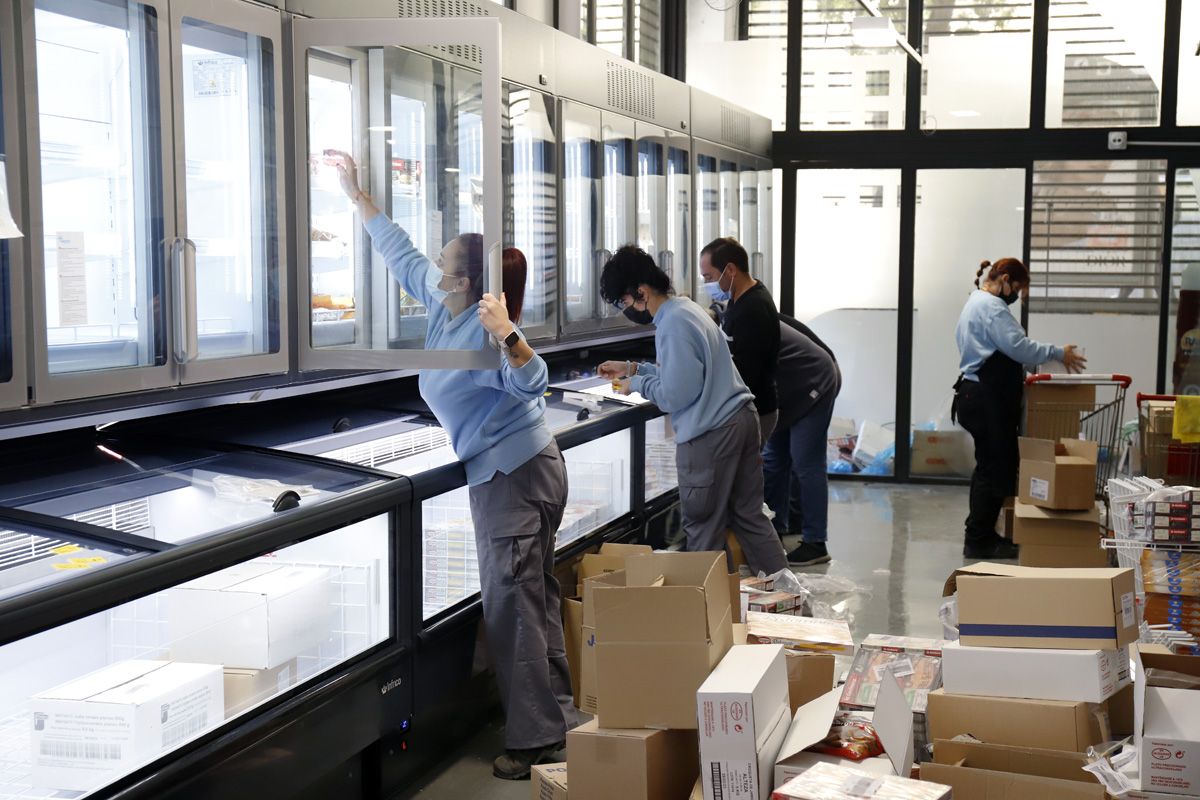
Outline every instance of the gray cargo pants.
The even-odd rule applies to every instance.
[[[721,426],[689,441],[677,445],[677,467],[683,526],[689,551],[717,551],[725,549],[725,531],[731,528],[741,545],[749,565],[756,575],[760,571],[771,574],[787,568],[786,554],[781,541],[763,510],[764,486],[760,448],[759,417],[752,403],[748,403]]]
[[[489,482],[469,488],[471,511],[475,529],[486,636],[506,717],[505,746],[509,749],[528,749],[562,743],[567,730],[577,725],[562,626],[559,585],[554,576],[555,536],[563,516],[567,495],[566,465],[555,443],[509,474],[497,472]]]

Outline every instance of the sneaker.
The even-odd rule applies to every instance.
[[[799,546],[787,554],[787,561],[790,566],[808,566],[831,562],[831,557],[828,552],[826,542],[802,542]]]
[[[964,558],[974,560],[1016,560],[1019,555],[1019,546],[1004,538],[995,535],[992,539],[977,543],[968,541],[964,546],[963,553]]]
[[[509,749],[502,755],[496,758],[493,763],[493,775],[497,778],[516,781],[530,779],[533,764],[554,763],[565,747],[565,741],[543,747],[524,749]]]

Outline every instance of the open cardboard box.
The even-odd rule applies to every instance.
[[[1169,794],[1200,795],[1200,689],[1168,688],[1150,685],[1147,670],[1164,671],[1200,678],[1200,657],[1162,654],[1136,645],[1132,650],[1135,669],[1134,713],[1135,717],[1135,741],[1139,754],[1139,769],[1142,789]]]
[[[956,570],[946,582],[944,596],[958,595],[960,642],[966,646],[1104,650],[1121,649],[1136,641],[1139,633],[1135,602],[1134,572],[1130,569],[1051,569],[982,562]]]
[[[940,688],[929,695],[927,717],[930,740],[948,740],[965,735],[990,744],[1030,747],[1067,752],[1086,752],[1088,747],[1107,741],[1112,736],[1106,705],[1080,702],[1023,699],[951,694]]]
[[[580,692],[578,696],[580,710],[593,715],[597,713],[598,701],[596,648],[595,593],[598,587],[620,587],[626,585],[626,572],[622,571],[604,573],[588,579],[584,582],[582,598],[579,602],[581,619],[579,669]]]
[[[590,553],[583,555],[579,563],[577,594],[582,597],[584,591],[583,587],[587,579],[614,572],[624,570],[626,559],[631,556],[648,554],[653,552],[652,548],[647,545],[612,543],[606,543],[601,545],[597,553]]]
[[[1095,502],[1098,443],[1074,439],[1063,439],[1056,441],[1023,437],[1019,439],[1020,466],[1019,471],[1018,498],[1025,503],[1058,510],[1088,510]]]
[[[1104,788],[1095,777],[1082,770],[1088,762],[1084,754],[951,740],[936,740],[934,746],[934,762],[922,764],[921,779],[952,786],[954,800],[1108,800]]]
[[[659,553],[630,557],[626,562],[626,587],[597,585],[590,601],[585,596],[585,616],[590,605],[594,608],[596,638],[597,712],[600,724],[607,728],[640,728],[697,729],[696,691],[732,646],[732,617],[730,584],[723,552]]]

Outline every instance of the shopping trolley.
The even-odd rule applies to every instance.
[[[1076,394],[1065,400],[1027,397],[1026,408],[1026,434],[1036,431],[1040,438],[1077,438],[1096,442],[1099,446],[1096,481],[1096,495],[1101,498],[1109,478],[1115,476],[1121,455],[1118,450],[1126,393],[1133,380],[1129,376],[1117,374],[1036,374],[1026,377],[1026,385],[1031,387],[1040,384],[1059,386],[1094,386],[1094,393]]]
[[[1139,437],[1139,450],[1141,458],[1141,473],[1149,477],[1163,480],[1169,485],[1184,485],[1193,486],[1200,482],[1200,443],[1184,443],[1174,439],[1173,432],[1175,395],[1162,395],[1137,393],[1136,400],[1138,409]]]

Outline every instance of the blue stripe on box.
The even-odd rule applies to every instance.
[[[1116,627],[1092,626],[1017,625],[987,624],[961,624],[959,630],[961,636],[1025,637],[1030,638],[1089,639],[1117,639]]]

